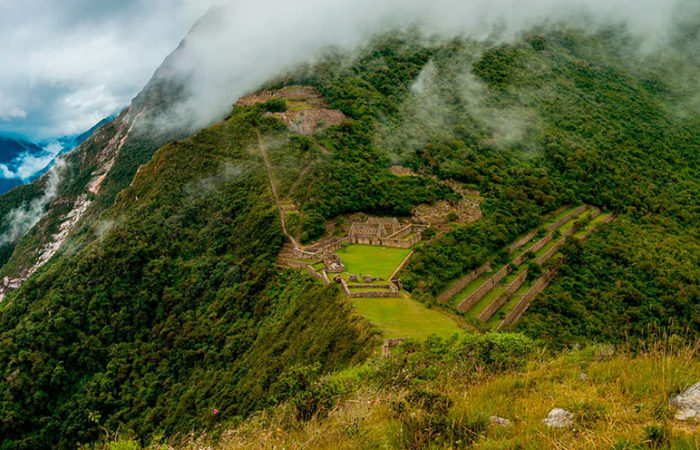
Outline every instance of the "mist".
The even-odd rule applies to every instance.
[[[217,121],[227,113],[236,99],[256,89],[263,83],[301,64],[313,63],[329,50],[350,51],[368,41],[371,36],[396,28],[417,27],[426,35],[447,38],[459,36],[492,43],[505,42],[532,26],[562,22],[593,28],[597,26],[623,24],[635,40],[640,51],[652,51],[669,42],[675,19],[693,4],[688,0],[534,0],[526,2],[511,0],[436,0],[429,2],[414,0],[306,0],[295,2],[275,0],[225,0],[216,2],[208,12],[194,27],[168,66],[165,76],[186,80],[186,100],[177,106],[176,120],[169,116],[173,125],[197,129]]]
[[[49,203],[56,198],[66,163],[62,158],[57,158],[52,167],[44,177],[47,177],[42,195],[25,204],[10,211],[4,219],[7,223],[8,228],[4,233],[0,235],[0,245],[16,242],[42,218]]]

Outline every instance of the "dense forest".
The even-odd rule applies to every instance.
[[[607,341],[646,337],[662,328],[697,336],[700,331],[698,292],[698,157],[700,142],[700,114],[683,103],[684,86],[675,84],[669,66],[679,74],[692,62],[635,55],[625,31],[617,28],[587,33],[571,29],[537,30],[508,44],[494,45],[463,39],[439,41],[408,31],[378,38],[353,55],[335,54],[266,84],[265,88],[294,84],[311,84],[350,119],[308,138],[294,136],[282,123],[266,114],[275,104],[233,108],[225,121],[153,151],[156,140],[137,134],[128,145],[98,201],[104,214],[79,230],[72,243],[0,305],[0,361],[0,422],[1,448],[69,448],[98,439],[103,430],[126,429],[142,440],[159,433],[175,434],[215,426],[214,408],[225,418],[239,417],[299,394],[290,379],[310,371],[315,377],[363,361],[379,343],[375,332],[341,299],[339,289],[314,283],[304,274],[276,270],[276,257],[285,240],[258,148],[256,130],[273,143],[271,155],[311,164],[308,173],[292,165],[279,180],[283,185],[300,176],[307,189],[295,191],[294,200],[302,212],[301,237],[307,243],[324,234],[326,221],[350,212],[405,216],[418,204],[457,197],[441,180],[452,178],[484,196],[483,220],[457,228],[417,251],[401,277],[413,297],[429,302],[454,279],[483,263],[516,237],[540,225],[546,213],[582,200],[620,215],[582,246],[567,248],[567,261],[550,289],[537,299],[518,327],[524,333],[560,347],[594,336]],[[386,169],[394,163],[412,168],[419,176],[397,178]],[[86,184],[88,171],[71,168],[76,190]],[[32,197],[31,186],[7,195]],[[530,339],[513,337],[529,349]],[[163,97],[141,99],[159,105]]]

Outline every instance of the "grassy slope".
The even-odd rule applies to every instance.
[[[479,358],[484,350],[473,353],[477,371],[457,357],[453,362],[428,357],[418,352],[396,353],[391,364],[372,361],[363,369],[356,369],[336,376],[352,385],[351,392],[334,401],[317,418],[301,423],[294,418],[294,406],[285,405],[258,415],[239,426],[214,432],[212,442],[208,434],[176,442],[177,447],[196,448],[214,443],[216,448],[373,448],[399,447],[420,448],[431,442],[431,448],[454,448],[471,444],[478,449],[553,448],[585,449],[590,448],[664,448],[691,449],[700,446],[697,424],[675,422],[667,399],[697,382],[700,369],[697,345],[679,348],[667,343],[636,355],[604,346],[572,351],[555,356],[532,354],[523,358],[518,351],[505,358],[522,358],[521,363],[504,370]],[[562,407],[575,415],[575,426],[562,430],[548,429],[541,421],[555,407]],[[412,383],[404,383],[401,377],[387,378],[386,365],[405,368],[406,376],[414,376]],[[513,427],[503,428],[488,425],[488,415],[504,416],[513,422]],[[586,381],[579,379],[582,372],[588,376]],[[442,347],[432,344],[432,351]]]
[[[426,338],[432,334],[445,337],[463,331],[454,320],[438,310],[428,308],[421,303],[406,297],[399,298],[355,298],[349,300],[355,305],[356,311],[382,330],[384,338],[398,338],[402,337],[420,339]]]

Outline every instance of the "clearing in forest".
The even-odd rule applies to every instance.
[[[423,304],[404,296],[397,298],[356,298],[350,299],[359,314],[367,319],[381,330],[385,338],[410,338],[423,339],[433,334],[445,337],[465,331],[453,319],[438,310],[428,308]]]
[[[353,244],[341,248],[335,252],[341,259],[346,268],[347,272],[361,277],[368,274],[374,277],[382,278],[386,281],[410,253],[410,249],[406,249]]]

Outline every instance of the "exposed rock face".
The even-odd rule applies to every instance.
[[[554,428],[565,428],[573,425],[574,421],[574,415],[566,410],[559,408],[555,408],[550,411],[547,417],[542,422],[549,427]]]
[[[497,416],[489,416],[489,421],[491,425],[495,425],[503,427],[508,427],[512,426],[512,422],[508,419]]]
[[[283,99],[287,104],[288,111],[268,114],[283,121],[292,130],[303,135],[309,136],[320,130],[342,123],[347,118],[341,111],[330,109],[321,95],[315,88],[308,86],[288,86],[278,90],[264,91],[260,93],[240,98],[236,104],[240,106],[250,106],[276,99]]]
[[[700,382],[698,382],[682,393],[670,400],[671,406],[676,409],[675,419],[682,421],[692,418],[700,418]]]

